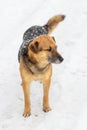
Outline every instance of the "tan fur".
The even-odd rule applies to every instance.
[[[57,47],[55,41],[53,37],[46,35],[42,35],[32,41],[28,47],[28,50],[27,57],[25,56],[26,57],[21,56],[20,59],[20,73],[22,81],[22,85],[24,94],[24,111],[23,116],[25,117],[30,116],[31,112],[30,101],[30,85],[33,80],[40,80],[43,84],[43,110],[46,112],[51,110],[49,103],[49,92],[51,80],[52,72],[52,64],[48,62],[47,56],[48,57],[49,57],[53,56],[58,57]],[[54,17],[48,21],[47,25],[49,26],[49,33],[55,28],[58,23],[59,22],[63,20],[63,17],[61,16],[56,16]],[[47,51],[51,46],[52,50],[51,52]],[[30,63],[29,61],[30,59]]]
[[[31,114],[30,103],[30,85],[33,80],[40,80],[43,84],[44,93],[43,98],[43,110],[47,112],[48,111],[50,110],[49,101],[49,93],[50,83],[52,72],[52,65],[50,64],[47,70],[44,72],[40,74],[33,74],[28,70],[27,69],[23,61],[22,57],[21,56],[20,63],[20,72],[22,80],[22,84],[24,93],[24,102],[25,100],[24,111],[23,116],[26,117],[30,115]]]
[[[48,27],[48,34],[49,34],[55,29],[59,22],[63,21],[65,17],[64,15],[57,15],[48,20],[47,24],[46,24]]]

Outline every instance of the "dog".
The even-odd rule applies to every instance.
[[[31,115],[30,100],[30,85],[33,80],[39,80],[42,82],[43,86],[43,111],[46,112],[47,112],[51,110],[49,103],[49,92],[51,80],[52,72],[52,63],[56,63],[56,64],[60,63],[64,60],[62,56],[58,53],[57,48],[56,42],[54,37],[49,35],[51,34],[51,32],[55,29],[59,22],[63,21],[65,17],[65,15],[58,15],[49,19],[47,23],[43,26],[33,26],[31,27],[24,33],[23,38],[23,42],[21,46],[20,47],[18,55],[18,59],[20,64],[19,71],[20,69],[20,75],[22,80],[22,84],[24,95],[24,111],[23,116],[26,117],[30,116]]]

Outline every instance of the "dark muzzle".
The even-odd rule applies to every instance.
[[[56,63],[57,64],[63,62],[64,58],[58,53],[57,52],[52,55],[53,56],[48,57],[48,61],[51,63]]]

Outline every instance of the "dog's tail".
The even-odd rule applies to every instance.
[[[59,22],[63,21],[65,17],[65,15],[57,15],[53,17],[48,20],[48,22],[43,26],[47,28],[48,34],[49,34],[55,29]]]

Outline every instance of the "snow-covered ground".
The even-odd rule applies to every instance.
[[[9,0],[0,0],[0,130],[59,130],[87,130],[87,0],[54,0],[56,1],[50,0]],[[66,14],[66,19],[62,22],[61,22],[52,35],[54,35],[57,42],[59,51],[63,56],[65,60],[62,64],[58,65],[53,65],[53,73],[50,94],[50,103],[53,110],[48,113],[44,113],[42,110],[42,97],[43,89],[41,84],[37,82],[33,82],[31,86],[31,106],[32,114],[29,118],[25,118],[22,116],[23,108],[23,94],[21,85],[21,81],[19,73],[19,65],[17,59],[17,55],[19,47],[22,41],[22,36],[25,30],[31,26],[36,24],[41,25],[45,24],[50,17],[56,14]]]

